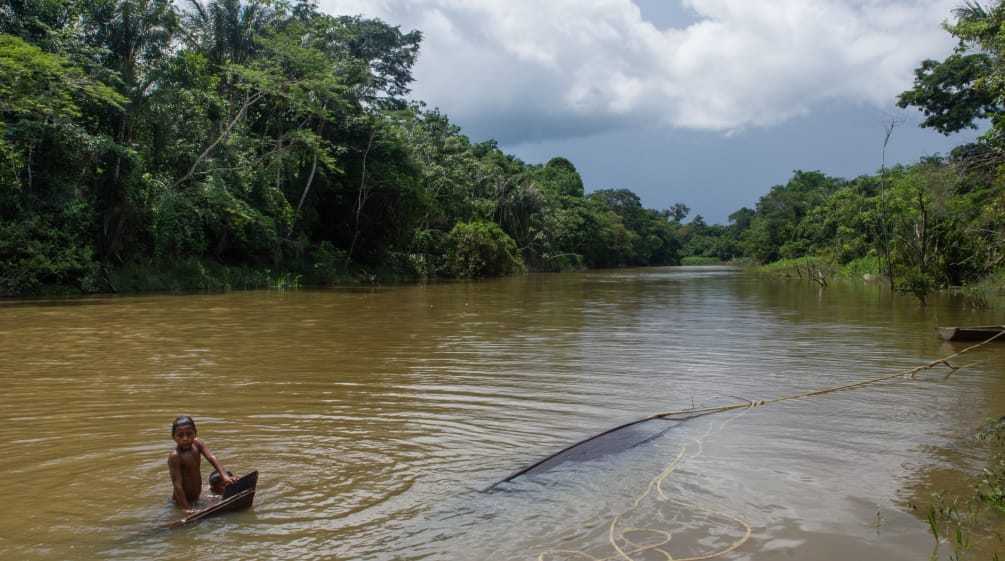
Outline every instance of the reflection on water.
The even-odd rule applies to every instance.
[[[990,313],[965,312],[946,300],[921,308],[912,300],[861,285],[817,285],[760,278],[730,268],[668,268],[522,277],[487,282],[397,287],[374,291],[249,292],[207,295],[124,297],[0,303],[0,479],[6,504],[0,515],[0,557],[7,559],[363,559],[578,559],[631,553],[633,560],[718,554],[730,559],[845,559],[850,556],[913,560],[929,556],[934,544],[922,515],[910,510],[930,489],[981,465],[982,451],[965,437],[986,419],[1005,413],[1005,345],[979,349],[968,361],[978,363],[947,378],[943,369],[923,373],[916,382],[898,378],[864,388],[693,419],[638,445],[558,465],[515,480],[488,494],[480,491],[511,473],[580,439],[656,412],[797,394],[906,370],[960,350],[936,338],[934,325],[1002,323]],[[171,419],[182,412],[196,417],[200,435],[232,472],[261,471],[255,508],[170,532],[156,528],[179,514],[171,504],[166,462]]]

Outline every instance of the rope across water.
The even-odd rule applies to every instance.
[[[719,557],[740,547],[749,539],[752,529],[740,516],[720,511],[707,506],[674,499],[663,490],[663,483],[687,457],[688,444],[682,447],[670,464],[650,481],[642,493],[626,509],[612,517],[607,534],[608,544],[614,553],[604,557],[593,556],[585,549],[558,549],[542,551],[538,556],[538,561],[552,561],[560,559],[595,561],[636,561],[638,555],[655,555],[667,561],[700,561]],[[673,533],[665,529],[629,527],[619,528],[622,522],[648,499],[656,498],[680,508],[701,512],[724,523],[734,525],[738,538],[721,548],[698,555],[675,557],[665,548],[672,542]],[[1005,330],[990,338],[948,356],[908,370],[829,388],[768,399],[752,400],[738,404],[686,409],[654,413],[643,420],[685,415],[699,415],[730,411],[740,411],[736,415],[720,424],[716,432],[721,432],[725,426],[754,407],[789,400],[819,396],[834,392],[857,388],[900,377],[913,381],[918,373],[944,364],[951,373],[974,364],[952,365],[950,361],[995,340],[1005,336]],[[708,430],[693,442],[697,449],[692,459],[702,454],[704,440],[712,433],[712,424]],[[508,481],[529,470],[525,468],[502,481]],[[571,447],[532,465],[537,466],[571,448]],[[644,537],[656,537],[643,544]],[[634,422],[619,427],[631,426]],[[573,447],[590,440],[586,439]]]
[[[660,418],[678,414],[717,412],[756,406],[783,401],[817,396],[872,384],[899,377],[904,377],[912,381],[918,373],[942,365],[947,366],[952,372],[973,365],[969,364],[954,367],[949,361],[1004,336],[1005,331],[1003,331],[984,341],[971,346],[944,358],[936,360],[924,365],[907,370],[866,380],[804,393],[785,396],[762,400],[750,401],[746,403],[702,408],[685,409],[652,414],[648,418]]]

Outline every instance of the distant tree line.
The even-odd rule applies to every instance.
[[[892,287],[922,297],[935,288],[970,285],[1002,271],[1005,257],[1005,197],[998,174],[998,164],[991,164],[985,147],[967,146],[956,149],[950,157],[930,157],[912,166],[897,165],[878,175],[848,180],[830,177],[818,172],[797,171],[786,184],[776,186],[758,200],[755,209],[744,208],[730,215],[730,226],[708,226],[696,220],[682,228],[685,255],[692,254],[726,259],[743,255],[763,264],[784,260],[811,263],[818,269],[845,271],[887,279]]]
[[[661,211],[646,208],[628,187],[587,192],[573,163],[562,157],[531,165],[501,151],[495,141],[474,143],[443,113],[406,100],[422,36],[374,19],[322,14],[313,1],[254,0],[5,0],[0,3],[0,295],[17,296],[59,288],[82,292],[120,290],[131,278],[164,275],[228,276],[228,284],[241,284],[233,270],[292,275],[306,283],[333,283],[354,275],[406,278],[472,278],[536,271],[680,264],[682,260],[770,260],[811,258],[839,264],[869,261],[876,272],[912,288],[973,282],[1001,270],[1005,240],[1005,202],[999,174],[1005,137],[999,127],[1005,81],[1001,6],[957,11],[958,23],[946,28],[961,40],[959,50],[943,62],[924,61],[917,71],[915,88],[901,95],[902,105],[920,107],[927,115],[926,125],[948,133],[987,119],[992,128],[981,143],[849,181],[801,171],[760,198],[755,209],[738,209],[726,225],[707,225],[701,215],[684,224],[690,210],[683,202]]]
[[[532,270],[672,264],[680,258],[675,226],[661,213],[643,208],[637,196],[627,189],[605,189],[587,195],[574,165],[562,157],[534,166],[503,153],[494,141],[473,144],[444,114],[405,100],[422,36],[372,19],[322,14],[310,1],[168,0],[4,0],[0,10],[0,295],[21,295],[58,285],[84,291],[115,289],[115,272],[140,267],[152,272],[185,264],[212,264],[297,273],[307,282],[326,282],[352,271],[376,271],[403,277],[480,277]]]
[[[948,135],[984,123],[989,127],[978,143],[959,146],[946,156],[925,157],[915,165],[882,167],[878,174],[849,180],[829,177],[817,172],[796,171],[787,184],[775,186],[758,200],[755,209],[744,208],[730,215],[730,226],[708,226],[696,220],[682,229],[683,255],[695,254],[723,258],[746,256],[763,263],[781,260],[813,260],[825,267],[841,267],[885,278],[893,288],[912,293],[921,299],[934,288],[990,282],[997,295],[1005,289],[1005,191],[1002,174],[1005,154],[1005,7],[998,1],[986,7],[969,1],[953,12],[957,22],[944,25],[959,41],[956,51],[943,61],[926,60],[916,69],[914,87],[899,96],[898,105],[918,108],[926,115],[922,125]],[[896,122],[888,122],[885,141],[889,140]]]

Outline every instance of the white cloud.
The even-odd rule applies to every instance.
[[[960,0],[682,0],[668,9],[687,11],[694,19],[677,27],[659,28],[646,20],[631,0],[321,0],[320,9],[335,14],[360,14],[424,32],[422,53],[414,71],[414,95],[470,128],[484,121],[506,129],[489,135],[513,142],[521,140],[522,130],[540,137],[590,133],[606,128],[652,123],[678,128],[726,131],[777,124],[835,102],[864,103],[880,107],[892,106],[897,94],[911,86],[913,70],[924,58],[945,58],[955,42],[940,26]]]

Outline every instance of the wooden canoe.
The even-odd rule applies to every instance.
[[[254,471],[242,477],[237,481],[226,485],[223,497],[218,501],[183,518],[167,524],[168,528],[182,526],[219,514],[248,508],[252,506],[257,486],[258,472]]]
[[[1001,335],[1005,329],[1005,325],[999,325],[995,326],[955,327],[936,327],[941,338],[946,341],[985,341],[997,336],[996,341],[1001,341],[1005,342],[1005,335]]]

